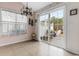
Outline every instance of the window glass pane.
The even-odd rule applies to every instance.
[[[28,31],[27,30],[27,26],[28,25],[24,24],[24,32]]]
[[[12,34],[14,31],[15,33],[15,23],[9,23],[9,26],[8,31]]]
[[[11,12],[5,11],[1,11],[2,15],[2,21],[10,21],[15,22],[15,18],[16,14]]]
[[[63,18],[64,13],[63,15],[64,10],[62,9],[55,11],[51,13],[50,12],[50,17],[61,18]]]
[[[20,24],[20,30],[22,33],[25,29],[25,28],[24,24]]]
[[[7,28],[8,30],[8,23],[3,22],[2,25],[2,32],[5,32],[3,33],[8,32]]]
[[[8,17],[7,16],[7,11],[1,11],[2,21],[9,21]]]
[[[0,23],[1,25],[0,26],[0,30],[2,33],[3,34],[12,34],[17,33],[15,34],[21,33],[26,31],[27,20],[27,16],[22,15],[11,12],[7,11],[1,11],[1,15],[2,19],[1,18],[2,22]]]
[[[21,22],[27,23],[27,16],[24,16],[23,14],[22,19],[23,21]]]
[[[50,17],[54,17],[57,18],[58,17],[58,13],[57,15],[58,11],[53,11],[55,12],[50,13]]]
[[[17,33],[27,32],[26,31],[26,24],[22,23],[18,23],[17,26]]]
[[[23,15],[17,14],[17,22],[22,22],[27,23],[27,16]]]
[[[58,18],[63,18],[64,14],[64,10],[62,9],[58,11]]]
[[[49,27],[48,26],[48,22],[49,14],[44,14],[46,15],[41,15],[40,17],[40,21],[39,25],[40,23],[39,28],[39,36],[40,38],[45,36],[49,37],[46,35],[48,35],[48,31]],[[48,39],[47,38],[47,40],[48,40]]]
[[[17,22],[22,22],[23,20],[22,19],[22,15],[18,14],[17,15]]]
[[[64,9],[58,9],[50,13],[50,32],[58,32],[59,30],[62,31],[63,34],[64,21],[63,22],[64,13]],[[60,33],[60,35],[61,35],[61,34]]]
[[[48,14],[41,16],[40,17],[40,21],[43,21],[48,20]]]
[[[16,17],[15,18],[16,15],[16,14],[11,12],[7,12],[8,17],[9,21],[15,22],[17,20],[15,19]]]
[[[16,31],[17,33],[20,32],[20,26],[18,22],[16,25]]]

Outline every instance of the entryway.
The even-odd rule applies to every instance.
[[[66,25],[65,16],[65,6],[61,7],[58,8],[52,9],[53,10],[48,13],[41,15],[40,14],[39,21],[40,19],[39,24],[39,32],[38,30],[39,34],[39,40],[41,40],[41,41],[49,43],[49,44],[63,48],[65,48],[66,44],[65,46],[66,41],[66,37],[65,39],[66,33],[65,34],[66,30],[66,26],[65,23]]]

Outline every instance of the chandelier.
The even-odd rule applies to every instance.
[[[25,16],[29,15],[32,16],[33,12],[32,13],[32,8],[29,8],[28,6],[28,2],[26,6],[23,6],[22,10],[21,8],[21,15],[27,15]]]

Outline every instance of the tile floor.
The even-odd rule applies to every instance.
[[[64,37],[53,37],[53,39],[49,40],[49,43],[55,46],[62,47],[60,48],[65,48],[65,41]]]
[[[45,43],[36,41],[30,41],[26,42],[23,42],[9,45],[1,47],[0,48],[0,56],[72,56],[75,54],[72,54],[62,49],[52,46],[49,45]]]

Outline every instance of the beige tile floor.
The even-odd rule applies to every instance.
[[[27,42],[23,42],[9,45],[1,47],[0,48],[0,56],[72,56],[75,54],[72,54],[62,49],[52,46],[51,46],[47,44],[42,42],[33,41],[29,41]]]
[[[60,37],[62,36],[58,37],[53,37],[53,39],[50,39],[49,42],[50,44],[63,48],[65,48],[65,41],[64,37]]]

